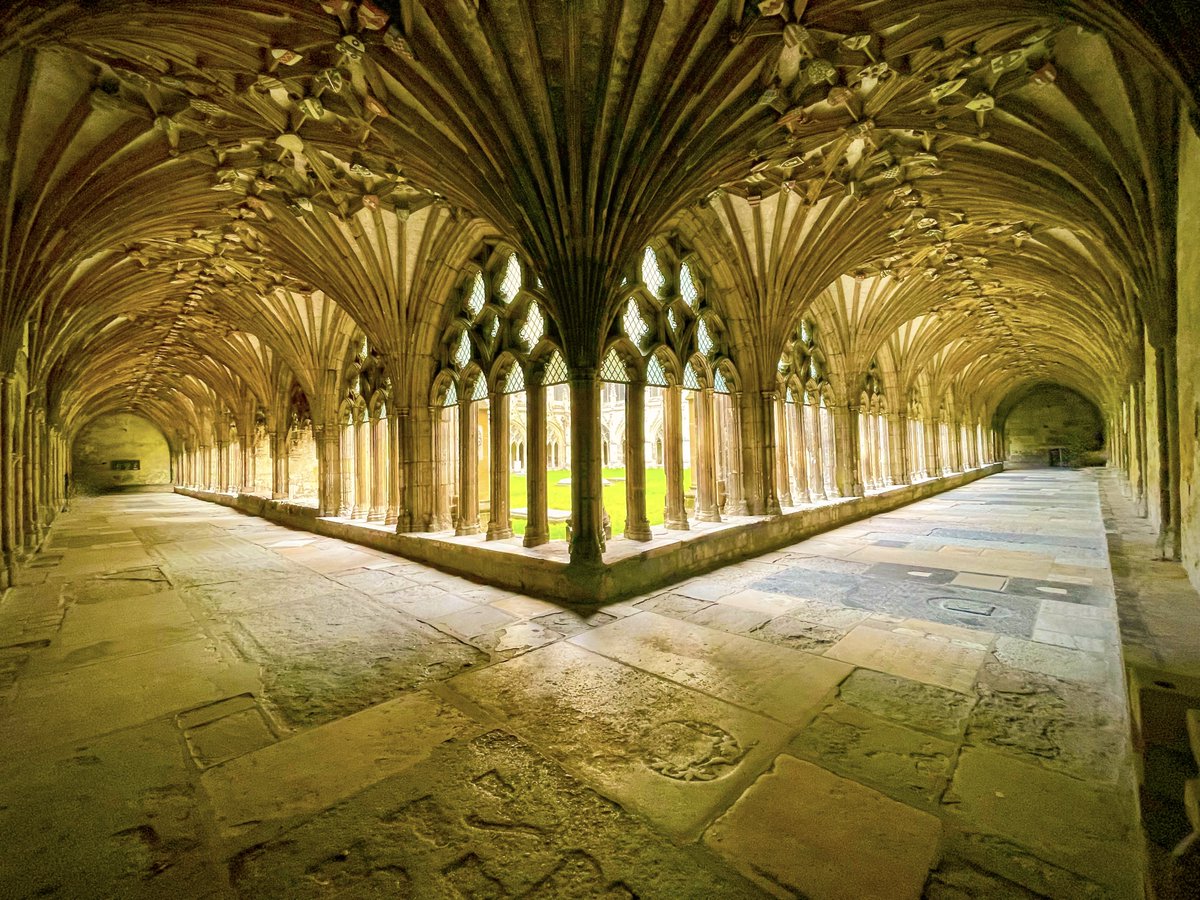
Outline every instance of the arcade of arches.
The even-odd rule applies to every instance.
[[[1200,586],[1200,253],[1200,100],[1191,5],[1107,0],[266,0],[40,0],[0,10],[0,586],[20,584],[70,495],[163,480],[182,493],[548,598],[615,600],[993,475],[1005,463],[1105,466],[1166,560],[1177,561]]]

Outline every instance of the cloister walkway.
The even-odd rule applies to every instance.
[[[1005,473],[641,597],[587,611],[486,587],[359,546],[285,528],[177,494],[133,494],[80,500],[56,521],[45,549],[0,604],[0,880],[6,896],[285,897],[351,896],[732,897],[798,893],[813,897],[1025,896],[1016,886],[1049,896],[1138,896],[1143,868],[1113,588],[1095,477],[1065,470],[1030,470]]]

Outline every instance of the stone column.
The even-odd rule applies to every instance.
[[[814,465],[813,478],[814,484],[811,493],[814,499],[825,500],[829,499],[826,483],[824,468],[824,441],[828,439],[823,430],[819,403],[807,403],[804,407],[810,418],[811,428],[810,432],[813,436],[813,449],[812,453]]]
[[[666,528],[673,530],[688,530],[688,523],[684,501],[683,482],[682,411],[682,388],[678,385],[673,384],[663,389],[664,405],[664,475],[666,483],[666,491],[664,515]]]
[[[490,509],[486,540],[502,540],[513,536],[510,512],[510,451],[509,444],[510,422],[510,408],[508,395],[494,390],[489,397],[490,477]]]
[[[773,420],[774,441],[775,481],[779,504],[783,506],[794,506],[794,501],[791,490],[791,479],[789,463],[789,452],[786,422],[786,391],[782,390],[776,394]]]
[[[42,537],[42,524],[40,486],[41,472],[40,432],[39,413],[34,407],[35,398],[31,397],[27,400],[25,449],[26,467],[25,489],[27,498],[26,511],[26,548],[31,551],[36,549]]]
[[[354,452],[354,501],[350,513],[351,518],[367,518],[370,505],[370,469],[372,461],[370,452],[369,420],[364,412],[362,419],[355,415],[353,430]]]
[[[369,431],[370,477],[370,502],[367,511],[367,520],[373,522],[382,522],[386,519],[388,498],[388,474],[391,467],[389,463],[388,419],[384,417],[377,417],[373,419],[368,418],[365,428]]]
[[[258,435],[256,431],[251,430],[243,440],[242,445],[242,468],[241,489],[245,492],[254,492],[256,485],[256,462]]]
[[[401,439],[401,413],[389,406],[387,419],[383,425],[387,430],[387,464],[385,473],[386,483],[386,506],[383,519],[386,525],[396,525],[399,531],[399,514],[401,502],[401,477],[403,462]],[[436,418],[432,418],[434,408],[430,408],[431,422],[440,422],[440,408]],[[435,454],[433,461],[433,465],[442,465]],[[447,502],[446,512],[447,528],[449,519]]]
[[[727,459],[726,482],[726,515],[743,516],[749,514],[745,494],[742,437],[741,406],[742,400],[740,392],[727,395],[727,408],[726,443]]]
[[[860,407],[848,404],[843,407],[838,407],[834,415],[836,459],[835,466],[835,478],[839,493],[844,497],[864,495],[864,486],[861,480],[861,469],[859,437],[859,425]]]
[[[778,394],[774,389],[760,392],[760,411],[763,442],[762,451],[759,457],[763,465],[762,478],[765,508],[764,514],[768,516],[776,516],[781,514],[775,452],[776,439],[775,418],[775,407]]]
[[[645,428],[645,386],[643,382],[637,381],[625,385],[625,436],[624,457],[626,473],[626,498],[627,512],[623,535],[628,539],[638,541],[649,541],[652,536],[646,511]]]
[[[340,424],[327,424],[318,428],[314,426],[314,434],[317,445],[319,474],[318,499],[318,514],[325,517],[338,515],[341,510],[342,500],[341,496],[342,480],[341,436],[342,428]]]
[[[455,535],[472,535],[480,533],[478,482],[478,449],[474,415],[475,411],[473,402],[464,398],[460,403],[458,408],[459,428],[459,489],[458,520],[455,525]]]
[[[894,484],[901,485],[911,484],[913,479],[912,454],[912,449],[909,444],[909,419],[905,415],[893,413],[889,415],[887,420],[890,434],[889,449],[891,456],[892,480]]]
[[[539,546],[549,540],[547,501],[547,471],[546,446],[547,440],[546,417],[546,389],[537,376],[528,378],[526,387],[527,435],[526,460],[527,484],[527,499],[526,526],[522,544],[527,547]]]
[[[600,385],[595,367],[577,366],[571,368],[569,375],[571,406],[571,466],[572,534],[570,546],[570,560],[573,565],[593,566],[600,564],[605,546],[603,529],[602,472],[600,456]]]
[[[812,502],[812,495],[808,476],[807,453],[807,443],[805,439],[803,419],[805,407],[801,396],[796,403],[792,404],[792,415],[788,416],[791,439],[790,443],[797,476],[797,492],[794,499],[797,504]]]
[[[14,482],[14,441],[15,437],[13,392],[14,380],[10,373],[0,374],[0,551],[3,557],[3,570],[0,574],[0,588],[6,588],[13,583],[18,554],[15,530],[15,504],[16,486]]]
[[[270,437],[272,460],[272,499],[286,499],[289,494],[289,437],[286,428],[278,428]]]
[[[434,467],[433,508],[428,530],[439,531],[454,527],[450,515],[450,485],[451,461],[450,454],[452,443],[445,407],[429,406],[429,412],[431,423],[432,463]]]
[[[696,393],[698,445],[696,456],[697,463],[696,480],[696,517],[698,521],[713,522],[720,522],[715,469],[716,453],[716,429],[713,400],[713,390],[711,386],[707,386]]]

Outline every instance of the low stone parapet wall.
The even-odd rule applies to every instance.
[[[840,526],[889,511],[972,482],[1003,470],[1003,464],[998,463],[909,485],[896,486],[861,497],[848,498],[700,532],[670,532],[667,538],[658,537],[641,551],[625,552],[600,566],[580,567],[546,553],[544,548],[527,549],[511,543],[396,532],[382,525],[318,516],[314,507],[252,494],[235,494],[176,487],[176,493],[212,502],[294,528],[344,540],[410,559],[469,579],[544,598],[587,604],[614,602],[711,569],[789,545]]]

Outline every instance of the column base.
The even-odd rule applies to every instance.
[[[666,520],[665,527],[669,530],[687,531],[690,530],[688,521],[685,518],[680,520]]]
[[[455,536],[468,536],[480,534],[482,529],[478,523],[471,524],[455,526]]]
[[[386,516],[384,512],[379,510],[368,513],[367,518],[367,522],[380,523],[385,523],[386,519]]]
[[[530,548],[542,545],[549,542],[549,537],[548,532],[537,532],[527,529],[524,534],[522,544],[525,547]]]
[[[652,540],[653,536],[648,522],[627,524],[623,534],[625,539],[642,542],[648,541]]]
[[[486,534],[485,540],[490,541],[507,539],[513,537],[513,531],[511,527],[502,527],[497,523],[489,523]]]
[[[696,517],[697,522],[709,522],[707,523],[721,522],[722,520],[719,512],[715,510],[710,511],[701,511]]]
[[[749,509],[747,504],[743,499],[735,502],[727,502],[726,511],[726,515],[742,516],[749,515]]]

